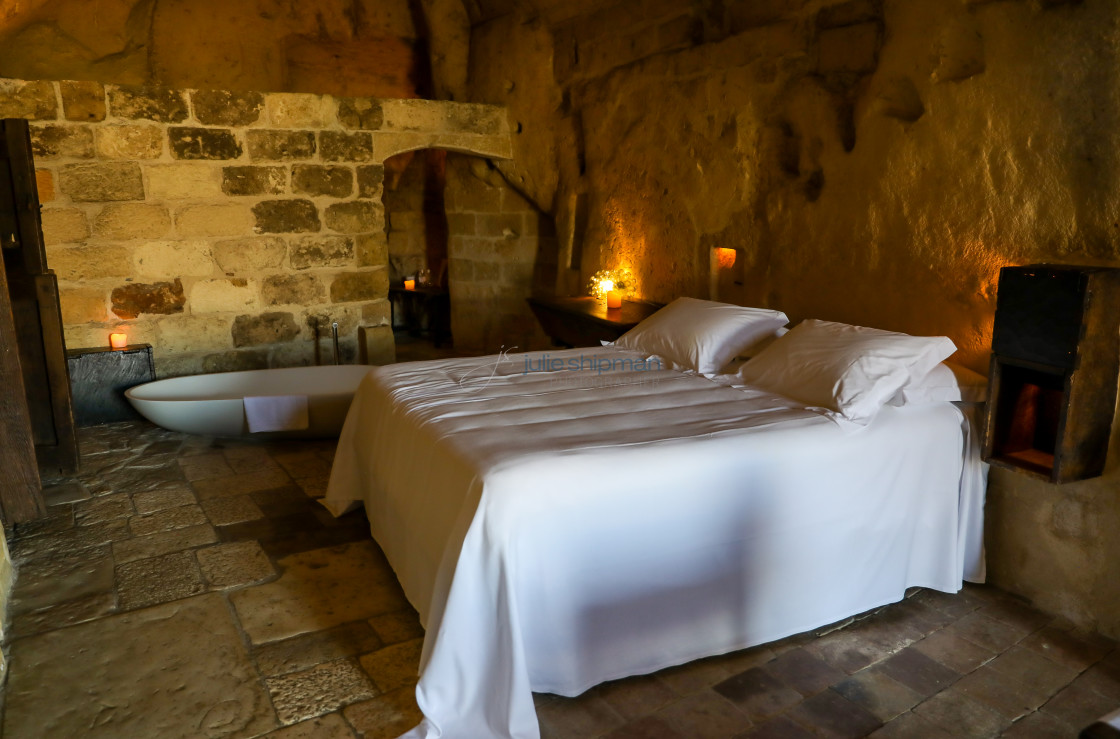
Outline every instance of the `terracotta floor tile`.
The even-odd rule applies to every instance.
[[[882,722],[872,714],[833,691],[828,690],[807,699],[789,711],[786,715],[800,724],[817,732],[833,737],[842,737],[846,739],[855,739],[866,736],[878,728]]]
[[[1005,739],[1070,739],[1078,734],[1078,730],[1043,712],[1034,712],[1023,717],[1008,728],[1002,735]]]
[[[954,635],[965,639],[995,652],[1001,652],[1009,648],[1029,634],[1029,630],[1021,626],[1013,626],[989,617],[980,613],[970,613],[946,629]]]
[[[674,729],[661,718],[654,716],[646,716],[616,729],[605,735],[609,739],[689,739],[689,735],[682,734]]]
[[[753,722],[740,711],[737,707],[720,695],[712,691],[702,691],[680,699],[653,714],[682,735],[694,739],[723,739],[735,736],[751,726]]]
[[[1007,677],[1015,679],[1031,688],[1033,694],[1043,694],[1049,697],[1073,681],[1078,676],[1078,671],[1070,667],[1052,661],[1042,654],[1019,644],[1000,655],[989,663],[991,669]]]
[[[974,670],[986,662],[996,657],[996,653],[984,647],[972,643],[946,630],[940,630],[914,644],[913,648],[925,655],[961,674],[966,674]]]
[[[882,722],[886,722],[909,710],[923,699],[922,695],[874,668],[870,668],[862,671],[832,686],[832,689],[853,703],[863,708]]]
[[[829,665],[802,648],[797,648],[784,653],[766,665],[768,671],[787,685],[805,696],[813,695],[822,691],[833,683],[846,678],[845,673]]]
[[[960,677],[958,673],[930,658],[913,648],[907,648],[882,663],[876,669],[924,696],[929,696],[953,683]]]
[[[1050,695],[1045,691],[1031,688],[1017,679],[997,672],[986,665],[963,678],[953,687],[963,692],[972,699],[998,713],[1008,720],[1014,721],[1033,711],[1045,702]]]
[[[1023,645],[1042,654],[1048,658],[1078,671],[1084,670],[1102,659],[1116,648],[1116,643],[1099,636],[1063,630],[1053,626],[1048,626],[1031,635],[1023,641]]]
[[[714,689],[720,695],[734,703],[739,709],[753,720],[758,721],[780,713],[786,709],[801,702],[803,696],[776,677],[765,668],[756,667],[732,677],[716,685]]]
[[[1010,722],[1002,716],[968,697],[963,691],[950,689],[933,696],[915,708],[913,712],[948,732],[959,736],[976,737],[996,737]]]
[[[678,695],[655,676],[641,676],[608,682],[600,686],[600,696],[622,716],[628,720],[632,720],[647,716],[678,699]]]
[[[769,720],[737,736],[736,739],[812,739],[818,735],[804,728],[789,718],[783,715]]]
[[[925,718],[912,712],[907,712],[892,720],[870,735],[873,739],[962,739],[961,734],[948,732]]]
[[[1091,688],[1087,682],[1078,679],[1058,693],[1041,708],[1043,712],[1080,730],[1084,728],[1101,717],[1116,710],[1117,706],[1115,700],[1102,695]]]

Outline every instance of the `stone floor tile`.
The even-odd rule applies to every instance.
[[[1058,693],[1043,706],[1041,711],[1080,730],[1105,715],[1117,709],[1115,701],[1095,691],[1084,681],[1078,679]]]
[[[340,713],[331,713],[278,729],[262,736],[261,739],[354,739],[355,735],[352,729]]]
[[[275,717],[221,596],[204,595],[143,610],[120,614],[23,639],[12,644],[3,734],[10,737],[82,737],[88,739],[131,737],[157,737],[165,739],[218,735],[232,739],[253,737],[277,727]]]
[[[827,690],[807,699],[790,710],[786,715],[798,723],[817,732],[828,736],[855,739],[865,736],[879,728],[882,722],[872,714],[833,691]]]
[[[1074,728],[1047,714],[1040,712],[1033,712],[1017,721],[1001,735],[1005,739],[1070,739],[1078,735],[1079,729]]]
[[[113,554],[119,564],[194,548],[217,542],[217,534],[211,526],[204,524],[113,542]]]
[[[267,469],[194,481],[190,483],[200,500],[206,500],[217,498],[248,494],[253,492],[284,487],[292,484],[289,477],[279,466],[271,469]]]
[[[966,674],[996,657],[996,652],[959,637],[947,630],[940,630],[914,644],[912,648],[961,674]]]
[[[628,723],[604,735],[606,739],[689,739],[686,735],[681,734],[667,724],[663,719],[653,716],[647,716]]]
[[[979,609],[978,613],[1030,633],[1034,632],[1048,625],[1054,618],[1010,597],[1004,597],[1003,599],[992,602]]]
[[[963,590],[954,595],[931,589],[923,589],[913,596],[917,601],[941,611],[955,618],[960,618],[978,609],[984,604],[983,600],[971,595],[969,590]]]
[[[1068,631],[1050,626],[1040,630],[1023,640],[1023,645],[1043,655],[1052,660],[1063,664],[1077,671],[1082,671],[1100,660],[1115,648],[1115,643],[1100,636]]]
[[[880,638],[881,634],[871,636],[856,624],[815,640],[811,644],[805,645],[805,649],[825,662],[849,674],[857,672],[868,666],[884,660],[913,642],[907,639],[899,640],[884,640]]]
[[[845,678],[846,674],[822,661],[802,648],[797,648],[782,654],[765,666],[767,670],[787,685],[806,697],[820,692],[833,683]]]
[[[772,661],[777,657],[800,647],[801,642],[795,643],[787,639],[781,642],[753,647],[710,658],[713,663],[723,665],[728,670],[727,675],[734,675],[754,667],[764,666]]]
[[[66,557],[100,547],[109,542],[117,542],[128,537],[129,533],[126,519],[114,519],[101,523],[71,528],[35,537],[16,539],[8,543],[13,562],[20,563],[41,557]]]
[[[194,504],[196,500],[192,491],[186,485],[168,489],[137,493],[133,495],[133,503],[137,514],[144,515],[172,508]]]
[[[935,695],[916,707],[913,712],[952,734],[979,739],[998,736],[1000,732],[1010,724],[1004,717],[977,702],[970,699],[963,691],[950,689]]]
[[[114,563],[110,553],[110,547],[106,544],[75,555],[58,557],[43,557],[23,564],[19,569],[19,574],[11,593],[10,608],[13,616],[50,607],[65,602],[114,591]]]
[[[960,680],[954,687],[972,699],[998,713],[1008,720],[1014,721],[1033,711],[1045,702],[1050,695],[1044,691],[1034,690],[1020,681],[992,670],[990,666],[985,665]]]
[[[258,646],[253,649],[253,656],[262,675],[269,676],[303,670],[318,664],[342,658],[359,656],[379,649],[384,645],[367,622],[357,622]]]
[[[811,739],[817,737],[818,735],[804,728],[784,715],[775,717],[740,734],[736,735],[735,739]]]
[[[600,686],[600,696],[624,718],[631,721],[648,715],[676,700],[680,697],[654,675],[629,678],[609,682]]]
[[[274,641],[402,609],[406,602],[396,579],[380,551],[372,540],[291,555],[279,561],[284,574],[274,582],[237,591],[229,595],[245,631],[254,645]]]
[[[420,623],[418,614],[409,606],[401,610],[379,615],[369,620],[370,625],[381,640],[386,645],[423,637],[425,633]]]
[[[250,498],[268,518],[278,518],[292,515],[315,516],[320,511],[327,512],[323,506],[305,494],[302,489],[295,485],[289,485],[285,487],[251,493]]]
[[[340,659],[314,666],[310,669],[267,678],[265,682],[271,696],[273,705],[282,724],[289,725],[336,710],[350,704],[369,699],[378,694],[366,675],[349,659]]]
[[[274,567],[256,541],[222,544],[197,550],[196,554],[202,574],[211,587],[224,589],[249,585],[262,582],[277,575]]]
[[[263,518],[263,513],[247,495],[222,498],[217,498],[204,501],[200,504],[212,525],[219,527],[256,520]]]
[[[888,612],[900,612],[908,617],[907,624],[926,635],[930,634],[954,622],[957,618],[929,605],[914,597],[909,597],[887,607]]]
[[[178,463],[186,480],[193,482],[213,478],[230,476],[236,473],[229,465],[222,451],[208,451],[192,456],[179,458]]]
[[[873,739],[962,739],[959,734],[947,732],[927,719],[912,712],[907,712],[892,720],[876,731],[869,735]]]
[[[133,459],[129,465],[118,470],[105,471],[99,474],[97,484],[91,487],[91,492],[97,493],[94,488],[112,493],[123,493],[132,496],[140,493],[161,490],[186,489],[188,484],[177,466],[169,466],[147,469],[136,466],[137,462]]]
[[[707,690],[691,694],[659,710],[654,716],[660,718],[672,728],[684,736],[699,739],[718,739],[735,736],[752,726],[752,720],[739,710],[738,704],[734,704],[715,692]]]
[[[272,458],[294,478],[328,478],[331,470],[332,459],[315,450],[290,450],[286,451],[272,451]]]
[[[1011,648],[989,663],[991,669],[1005,676],[1014,678],[1048,697],[1054,694],[1074,680],[1078,674],[1078,670],[1053,661],[1042,654],[1020,644]]]
[[[129,526],[134,536],[141,536],[193,526],[209,524],[209,522],[201,507],[196,504],[191,504],[162,510],[154,513],[136,516],[132,516],[129,520]]]
[[[921,695],[929,696],[953,683],[960,677],[958,673],[912,648],[907,648],[886,660],[876,668],[888,676],[905,685]]]
[[[323,498],[327,493],[328,480],[323,478],[295,478],[294,481],[304,492],[308,496],[316,499]]]
[[[121,518],[126,518],[134,514],[134,510],[130,496],[122,493],[103,496],[80,502],[74,504],[74,519],[78,526],[100,523]]]
[[[716,692],[732,702],[746,715],[754,721],[759,721],[779,713],[801,701],[803,695],[789,687],[763,667],[756,667],[725,680],[714,687]]]
[[[848,700],[864,709],[881,721],[886,722],[909,710],[923,699],[922,695],[871,667],[862,671],[832,686],[833,690]]]
[[[222,452],[228,465],[237,474],[255,473],[279,468],[266,446],[254,443],[243,443],[245,444],[228,445]]]
[[[360,662],[361,666],[374,682],[380,692],[387,693],[402,687],[414,686],[418,679],[420,659],[423,642],[422,638],[386,647],[361,657]]]
[[[114,612],[117,606],[116,591],[111,591],[64,602],[49,608],[13,617],[11,630],[13,639],[21,638],[97,619]]]
[[[1080,681],[1097,692],[1116,701],[1117,705],[1120,705],[1120,659],[1114,662],[1110,660],[1104,660],[1091,667],[1080,676]]]
[[[132,610],[183,598],[202,592],[204,588],[194,558],[190,552],[178,552],[130,562],[118,566],[116,572],[118,601],[121,609]]]
[[[730,669],[726,662],[715,658],[708,658],[665,669],[657,673],[662,682],[679,695],[683,696],[710,688],[735,674]]]
[[[554,739],[576,739],[580,737],[593,737],[605,734],[623,725],[625,720],[608,704],[603,700],[595,688],[576,698],[568,698],[557,696],[538,704],[537,714],[542,736]]]
[[[402,689],[375,698],[371,700],[351,705],[344,709],[343,714],[363,739],[395,739],[401,734],[419,724],[423,717],[416,704],[414,691],[410,689]]]
[[[44,485],[42,492],[44,501],[48,507],[61,505],[89,499],[91,494],[84,484],[75,478]]]
[[[1002,652],[1021,640],[1030,633],[1027,629],[1021,626],[1014,626],[994,619],[979,613],[971,613],[945,629],[954,635],[972,642],[995,652]]]
[[[59,505],[47,509],[46,515],[38,519],[13,524],[13,539],[24,539],[36,536],[61,533],[74,527],[73,507],[69,505]]]
[[[306,517],[302,516],[304,528],[281,536],[265,536],[260,539],[261,546],[269,556],[278,559],[305,552],[355,542],[370,541],[370,534],[368,524],[364,518],[355,518],[342,525],[326,528],[312,526]]]

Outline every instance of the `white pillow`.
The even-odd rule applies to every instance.
[[[890,401],[891,405],[898,406],[930,403],[943,401],[964,402],[983,402],[987,399],[988,380],[985,376],[952,362],[941,362],[922,378],[916,378],[902,387]]]
[[[922,378],[955,351],[955,344],[946,337],[920,337],[868,328],[811,319],[801,323],[745,364],[740,371],[740,376],[746,383],[799,401],[810,407],[822,408],[847,420],[862,425],[869,423],[882,406],[913,378]]]
[[[744,307],[690,298],[679,298],[640,323],[617,340],[615,346],[662,357],[675,365],[705,374],[716,373],[734,356],[760,338],[773,332],[788,322],[786,315],[779,311]]]

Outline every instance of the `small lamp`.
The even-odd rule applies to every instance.
[[[128,342],[127,334],[117,332],[115,333],[110,333],[109,337],[110,347],[115,350],[123,349],[127,348]]]

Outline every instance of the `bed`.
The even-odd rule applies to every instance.
[[[539,737],[532,691],[576,696],[593,685],[779,639],[900,599],[914,585],[955,593],[964,580],[984,577],[981,539],[984,474],[967,414],[950,401],[883,407],[865,427],[854,430],[813,406],[745,383],[740,375],[694,371],[642,351],[609,347],[400,364],[375,369],[360,385],[341,435],[325,503],[337,515],[364,503],[374,534],[426,628],[417,700],[425,718],[407,737]]]

